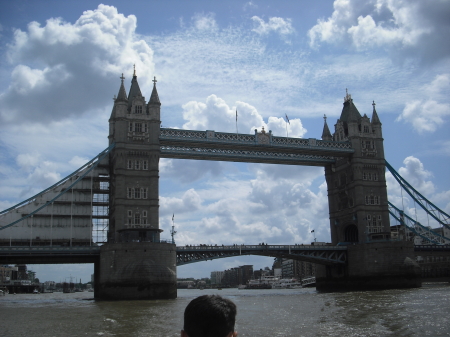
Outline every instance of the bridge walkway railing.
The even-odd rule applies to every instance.
[[[177,265],[181,265],[198,262],[222,258],[244,255],[251,255],[268,256],[293,259],[306,261],[314,263],[329,265],[346,264],[347,260],[347,246],[313,245],[229,245],[225,246],[211,245],[187,246],[181,246],[177,247]]]

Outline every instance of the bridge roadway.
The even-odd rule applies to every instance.
[[[198,262],[222,258],[239,256],[244,255],[253,255],[277,257],[301,260],[321,264],[346,264],[347,247],[343,246],[309,245],[203,245],[190,246],[178,246],[176,251],[177,257],[177,266]],[[100,246],[74,246],[70,247],[64,246],[4,246],[0,248],[0,264],[52,264],[75,263],[94,263],[99,260],[100,252]]]
[[[249,255],[267,256],[299,260],[326,265],[341,265],[347,263],[347,246],[312,245],[201,245],[189,245],[185,246],[178,246],[176,250],[177,266],[222,258]],[[54,264],[77,263],[94,263],[99,261],[101,246],[94,246],[1,246],[0,251],[0,264]],[[416,255],[426,257],[446,255],[438,260],[447,265],[450,257],[450,245],[423,245],[415,247]]]

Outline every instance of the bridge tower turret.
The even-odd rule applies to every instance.
[[[373,111],[372,122],[365,113],[362,117],[350,96],[347,92],[341,115],[335,126],[335,132],[332,136],[334,141],[350,141],[355,152],[350,159],[339,159],[335,165],[326,167],[325,171],[328,188],[328,193],[330,212],[330,223],[332,244],[336,244],[340,242],[367,242],[379,239],[386,239],[390,237],[390,230],[387,193],[385,177],[385,162],[381,124],[373,102]]]
[[[142,94],[134,71],[128,96],[126,94],[123,74],[118,95],[114,100],[114,104],[109,122],[109,144],[116,143],[110,155],[109,160],[110,186],[108,243],[101,247],[100,262],[95,271],[96,277],[95,297],[106,299],[165,299],[176,298],[176,245],[160,241],[159,208],[160,109],[161,105],[156,87],[156,77],[153,81],[153,89],[148,105]]]

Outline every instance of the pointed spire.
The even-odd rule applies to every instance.
[[[122,76],[120,77],[121,81],[121,85],[116,99],[115,97],[115,102],[117,102],[121,101],[126,102],[128,101],[124,85],[124,80],[125,78],[122,72]]]
[[[139,85],[137,81],[136,70],[134,65],[134,67],[133,78],[132,78],[130,90],[128,96],[128,111],[132,110],[131,109],[133,98],[137,96],[138,97],[142,97],[142,94]]]
[[[324,115],[324,126],[322,136],[322,140],[330,140],[332,139],[332,135],[331,134],[328,126],[327,123],[326,119],[327,119],[326,115]]]
[[[373,107],[372,122],[371,120],[372,124],[381,124],[380,120],[379,119],[378,115],[375,108],[376,105],[374,101],[373,100],[373,104],[372,102]]]
[[[345,124],[349,122],[357,122],[361,117],[361,116],[358,110],[354,104],[350,94],[348,94],[348,90],[346,88],[346,95],[344,98],[344,102],[342,111],[341,115],[339,119]]]
[[[150,99],[148,104],[151,105],[161,105],[157,91],[156,86],[156,81],[157,83],[156,76],[155,75],[153,82],[154,84]]]

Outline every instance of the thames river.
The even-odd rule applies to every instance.
[[[446,284],[427,284],[418,289],[358,292],[338,293],[318,293],[314,288],[263,290],[212,289],[198,290],[179,290],[177,300],[139,301],[93,301],[93,293],[87,292],[67,294],[60,293],[42,294],[10,294],[0,298],[0,335],[4,337],[27,336],[157,336],[179,336],[183,321],[183,311],[191,299],[204,294],[219,294],[234,301],[238,308],[236,328],[239,337],[248,336],[256,337],[275,336],[432,336],[450,336],[450,286]]]

